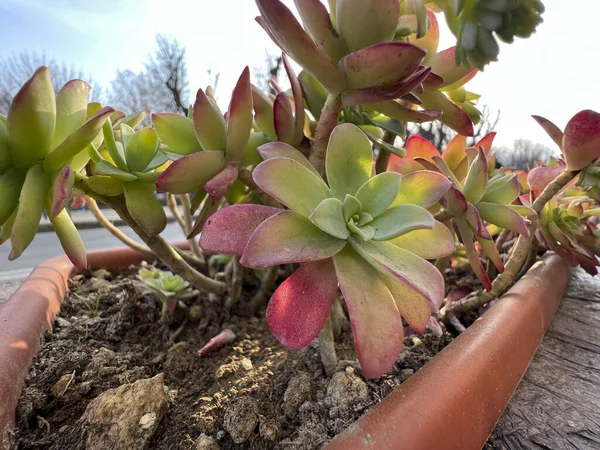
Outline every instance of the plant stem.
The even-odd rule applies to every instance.
[[[225,309],[230,310],[238,302],[242,292],[243,282],[243,275],[244,277],[243,269],[240,263],[240,256],[233,256],[231,261],[232,265],[232,269],[231,280],[229,287],[229,296],[225,302]]]
[[[265,305],[267,301],[267,297],[272,291],[278,276],[279,272],[279,266],[273,266],[265,269],[261,285],[257,293],[253,296],[252,301],[252,308],[255,313],[262,309]]]
[[[188,194],[181,194],[180,197],[184,214],[184,218],[185,224],[187,228],[187,232],[186,236],[190,234],[193,228],[193,222],[191,210],[191,202]],[[198,242],[195,238],[188,239],[191,250],[195,257],[204,262],[204,257],[200,248]]]
[[[321,359],[327,377],[331,377],[335,371],[337,364],[337,358],[334,343],[333,331],[331,313],[327,319],[324,326],[318,336],[319,347]]]
[[[96,200],[88,195],[84,194],[84,197],[90,211],[94,216],[100,225],[101,225],[114,236],[126,245],[139,252],[155,257],[157,256],[147,247],[138,243],[126,235],[107,219],[98,206]],[[197,267],[204,267],[204,262],[196,258],[183,250],[173,247],[173,248],[187,263]]]
[[[189,233],[189,229],[187,229],[186,225],[180,213],[176,202],[176,198],[174,194],[167,194],[167,204],[172,214],[178,223],[183,232],[187,236]]]
[[[255,193],[263,205],[275,207],[282,208],[282,205],[262,190],[255,182],[250,171],[246,168],[240,167],[238,174],[238,179],[248,187],[251,191]]]
[[[498,252],[502,252],[502,247],[510,233],[510,230],[503,229],[499,234],[496,240],[495,245]],[[497,268],[489,258],[488,260],[486,272],[490,280],[494,279],[497,275]]]
[[[160,236],[148,236],[135,221],[131,217],[122,201],[115,200],[111,199],[109,206],[111,206],[127,224],[146,244],[149,248],[161,261],[167,265],[172,272],[180,276],[190,283],[198,289],[221,295],[227,294],[227,286],[225,283],[216,281],[204,275],[196,270],[191,266]]]
[[[389,161],[391,156],[391,152],[384,148],[385,147],[380,146],[378,155],[376,159],[375,168],[376,174],[382,173],[386,171],[388,166]],[[383,137],[383,141],[390,144],[394,143],[396,136],[388,131],[386,131]]]
[[[439,221],[440,222],[444,222],[449,220],[453,218],[453,216],[448,213],[445,209],[442,209],[441,211],[434,215],[435,220]]]
[[[529,236],[519,236],[503,272],[493,281],[491,291],[475,293],[453,304],[446,312],[446,318],[450,313],[459,316],[467,312],[478,308],[501,295],[512,282],[517,275],[529,253],[537,225],[533,220],[528,227],[529,231]],[[552,198],[568,183],[581,172],[579,171],[564,171],[551,182],[534,202],[532,208],[538,216],[548,201]]]
[[[319,122],[317,125],[314,138],[311,145],[311,150],[309,160],[320,175],[325,176],[325,162],[327,147],[331,133],[338,123],[339,115],[343,106],[340,96],[329,94],[322,110]]]

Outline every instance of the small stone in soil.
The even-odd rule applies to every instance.
[[[241,397],[229,405],[225,411],[223,424],[225,429],[231,436],[233,441],[238,444],[244,443],[250,437],[258,423],[258,406],[255,400],[250,397]]]
[[[312,389],[311,384],[311,377],[307,374],[303,373],[292,377],[288,383],[286,390],[284,394],[282,407],[285,415],[290,418],[296,416],[299,407],[310,398]]]
[[[248,371],[252,370],[253,366],[251,360],[248,358],[243,358],[240,363],[241,367],[245,370]]]
[[[219,450],[219,446],[217,441],[212,437],[206,435],[206,434],[202,433],[196,442],[196,450]]]
[[[259,430],[260,436],[264,439],[269,440],[275,443],[279,435],[279,428],[277,424],[274,420],[261,420],[259,426]]]
[[[331,407],[330,412],[330,417],[335,417],[339,415],[341,411],[368,401],[368,389],[366,383],[359,377],[355,373],[353,368],[347,366],[346,370],[334,373],[327,388],[325,402]]]

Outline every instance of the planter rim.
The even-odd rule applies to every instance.
[[[478,320],[422,368],[333,440],[326,448],[330,450],[365,449],[396,449],[425,450],[436,448],[444,441],[444,449],[480,449],[486,441],[520,381],[548,327],[566,288],[570,272],[568,265],[558,255],[548,254],[539,262]],[[51,327],[67,291],[67,283],[74,267],[65,255],[40,263],[0,308],[0,398],[4,400],[0,413],[0,449],[10,449],[16,407],[27,373],[40,344],[43,333]],[[88,252],[88,267],[114,269],[155,259],[128,247]],[[173,243],[180,248],[190,248],[187,241]],[[431,386],[444,388],[434,392]]]

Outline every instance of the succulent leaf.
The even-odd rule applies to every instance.
[[[163,231],[166,226],[166,216],[163,207],[148,186],[138,181],[124,183],[123,185],[127,209],[136,223],[142,228],[144,232],[150,236],[154,236]]]
[[[160,139],[172,152],[183,155],[187,155],[201,151],[202,147],[195,133],[194,124],[191,119],[181,115],[172,113],[160,113],[152,115],[152,122]]]
[[[340,239],[346,239],[349,237],[350,233],[346,225],[346,220],[344,220],[343,203],[336,198],[329,198],[324,200],[320,203],[309,217],[310,221],[323,231],[331,235]]]
[[[83,241],[80,235],[72,221],[66,209],[63,208],[56,216],[49,219],[65,253],[76,268],[87,269],[87,255]]]
[[[88,96],[91,88],[89,84],[81,80],[71,80],[65,84],[56,96],[56,124],[54,134],[51,145],[51,149],[56,148],[60,144],[86,121],[87,115]]]
[[[194,192],[200,189],[207,182],[219,173],[226,166],[226,161],[224,152],[219,150],[207,150],[185,156],[172,163],[159,177],[156,182],[157,192],[168,192],[174,194],[180,194]]]
[[[402,176],[394,172],[384,172],[371,178],[364,184],[360,187],[356,193],[356,199],[360,201],[362,207],[361,211],[369,214],[375,218],[382,214],[392,203],[397,196],[401,186]]]
[[[75,178],[74,172],[69,164],[68,164],[52,175],[51,180],[50,194],[51,198],[51,207],[47,212],[50,219],[56,217],[65,207],[71,196]]]
[[[253,108],[252,93],[249,68],[247,66],[243,71],[233,91],[228,112],[226,157],[228,161],[240,162],[246,150],[252,128],[253,118]]]
[[[437,203],[446,193],[452,184],[448,178],[439,172],[421,170],[402,176],[402,186],[396,197],[392,203],[392,207],[402,204],[413,204],[428,208]]]
[[[438,221],[435,221],[432,229],[423,229],[415,230],[395,238],[389,242],[425,259],[435,259],[450,256],[455,252],[456,248],[454,238],[452,234],[445,225]]]
[[[222,113],[214,100],[209,97],[200,89],[197,93],[196,100],[193,107],[193,123],[197,139],[203,148],[209,150],[225,150],[227,147],[227,125]]]
[[[0,176],[0,202],[0,225],[5,223],[13,213],[18,204],[20,194],[25,178],[25,177],[17,168],[11,168],[4,175]]]
[[[434,225],[434,218],[426,209],[415,205],[406,204],[396,206],[388,209],[368,224],[375,230],[373,240],[386,241],[397,237],[418,229],[432,229]]]
[[[145,172],[146,169],[153,160],[157,152],[159,144],[159,140],[157,132],[151,128],[142,128],[133,134],[129,140],[125,149],[125,157],[129,170],[139,172]]]

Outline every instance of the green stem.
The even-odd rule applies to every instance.
[[[182,205],[184,221],[188,231],[186,236],[190,234],[193,228],[193,220],[191,210],[191,202],[188,194],[181,194],[180,197]],[[193,255],[200,260],[204,262],[204,257],[200,248],[198,242],[195,238],[189,238],[188,241]]]
[[[459,316],[474,309],[475,310],[501,295],[512,283],[519,272],[529,253],[534,238],[534,234],[537,226],[536,222],[532,221],[528,228],[530,234],[526,237],[522,235],[519,236],[503,272],[492,282],[492,289],[488,292],[479,292],[453,304],[446,312],[446,318],[450,313]],[[548,201],[554,197],[561,189],[578,175],[581,171],[565,171],[558,176],[548,185],[537,199],[533,203],[532,208],[538,216]]]
[[[325,162],[327,147],[332,131],[338,123],[339,116],[343,106],[340,96],[329,94],[322,110],[319,122],[317,125],[314,138],[311,145],[311,150],[309,160],[320,175],[325,176]]]
[[[376,159],[375,168],[376,174],[384,173],[387,169],[391,155],[391,152],[379,145],[379,151],[378,155]],[[386,131],[383,137],[383,141],[390,144],[394,143],[396,136],[388,131]]]

